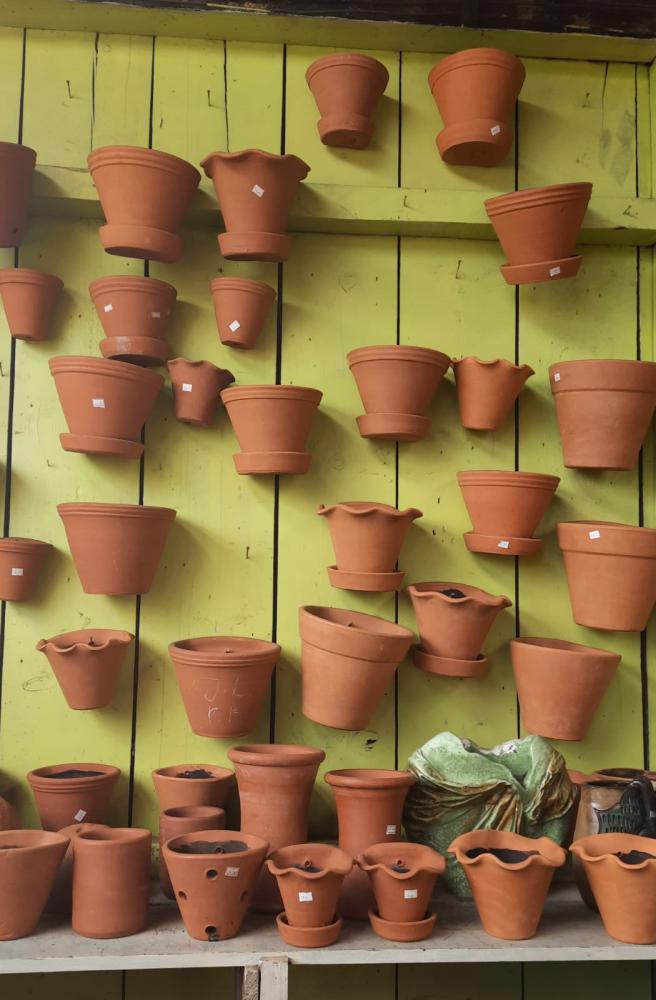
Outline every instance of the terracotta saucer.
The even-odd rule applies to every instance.
[[[421,440],[425,437],[430,427],[430,421],[428,417],[410,414],[388,413],[366,413],[356,418],[360,434],[364,438],[379,438],[410,442]]]
[[[340,937],[343,922],[341,917],[337,917],[332,924],[316,928],[294,927],[289,925],[286,915],[283,911],[276,918],[278,932],[285,943],[300,948],[313,948],[324,947],[334,944]]]
[[[253,260],[277,262],[287,261],[292,245],[292,238],[286,235],[275,233],[258,232],[246,233],[231,233],[225,232],[218,235],[218,241],[221,254],[227,259],[238,260]]]
[[[489,659],[481,654],[476,660],[466,660],[437,656],[426,652],[416,645],[413,649],[413,662],[418,668],[427,673],[437,675],[464,678],[470,678],[480,676],[488,669]]]
[[[357,572],[340,570],[335,566],[328,566],[328,574],[331,585],[336,588],[356,591],[379,592],[399,591],[405,574],[403,571],[395,571],[384,573],[368,572]]]
[[[182,240],[178,235],[154,228],[128,225],[105,225],[100,227],[99,232],[101,242],[106,252],[110,254],[166,262],[174,262],[181,256],[183,245]]]
[[[163,338],[134,336],[117,336],[119,337],[106,338],[101,341],[99,346],[103,357],[147,367],[163,365],[170,357],[171,352],[168,344]]]
[[[374,128],[374,123],[371,118],[353,113],[340,113],[323,116],[318,123],[318,131],[322,143],[329,146],[362,149],[368,146],[373,136]]]
[[[411,922],[389,921],[382,918],[371,908],[368,913],[372,929],[380,937],[390,941],[409,942],[424,940],[431,935],[436,921],[436,913],[431,913],[421,921]]]
[[[303,474],[308,471],[311,460],[311,454],[303,452],[249,452],[233,454],[233,458],[237,472],[241,475],[262,474]]]
[[[494,166],[500,164],[506,157],[512,145],[513,139],[513,130],[506,123],[485,119],[450,124],[436,136],[436,144],[443,161],[451,165],[464,166]]]
[[[60,442],[63,449],[70,452],[112,456],[135,459],[139,458],[143,454],[144,446],[141,442],[137,442],[100,436],[85,435],[62,433],[60,437]]]
[[[542,546],[542,540],[537,538],[526,538],[495,536],[481,534],[470,531],[463,534],[466,546],[469,551],[505,556],[517,556],[530,555],[539,551]]]
[[[576,255],[571,257],[556,260],[520,265],[503,265],[500,269],[506,282],[513,285],[538,283],[573,277],[578,273],[583,256]]]

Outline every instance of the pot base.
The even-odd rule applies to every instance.
[[[506,537],[485,535],[470,531],[464,533],[463,537],[468,551],[504,556],[521,556],[534,554],[542,548],[542,540],[533,538]]]
[[[341,570],[335,566],[329,566],[327,570],[331,585],[336,588],[348,590],[374,592],[385,592],[396,591],[400,589],[405,575],[403,571],[381,572],[358,572]]]
[[[301,948],[313,948],[330,946],[338,940],[341,933],[343,922],[341,917],[337,917],[333,923],[325,926],[316,928],[294,927],[287,922],[286,912],[277,915],[276,922],[278,933],[286,944]]]
[[[528,264],[514,265],[506,264],[501,266],[500,270],[506,282],[511,285],[539,283],[573,277],[578,273],[582,260],[582,256],[577,255],[561,259]]]
[[[60,442],[63,449],[67,451],[72,452],[121,457],[135,459],[140,458],[144,450],[144,445],[140,442],[98,436],[63,433],[60,436]]]
[[[429,418],[413,414],[383,413],[366,413],[356,418],[360,434],[364,438],[378,438],[409,442],[419,441],[425,438],[430,426]]]
[[[319,135],[323,144],[333,147],[342,147],[359,149],[366,148],[372,139],[374,130],[374,124],[372,120],[364,116],[353,113],[341,113],[323,116],[317,124]]]
[[[421,921],[411,922],[389,921],[382,918],[371,908],[368,914],[372,930],[380,937],[386,940],[401,942],[412,942],[426,939],[431,935],[436,921],[436,913],[431,913]]]
[[[182,239],[178,235],[154,228],[128,225],[104,225],[99,228],[100,239],[104,249],[109,254],[170,263],[175,261],[180,257],[183,247]]]
[[[164,365],[171,355],[168,343],[163,339],[147,337],[120,336],[102,340],[99,345],[103,357],[146,367]]]
[[[435,675],[462,678],[469,678],[481,676],[487,670],[489,663],[488,658],[482,655],[474,660],[465,660],[434,655],[422,650],[420,646],[414,646],[413,651],[413,664],[424,672]]]
[[[503,122],[483,119],[452,124],[443,129],[436,137],[436,144],[442,160],[450,165],[461,166],[478,166],[489,167],[499,165],[506,157],[512,145],[514,132]]]
[[[221,254],[227,259],[236,260],[252,260],[276,262],[283,262],[287,260],[292,246],[292,238],[284,234],[272,233],[230,233],[226,232],[218,235],[218,241]]]
[[[307,473],[311,460],[311,454],[303,452],[249,452],[233,454],[233,458],[237,472],[241,475],[264,474],[274,475],[279,474],[288,474],[295,475]]]

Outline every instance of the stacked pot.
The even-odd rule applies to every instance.
[[[321,947],[333,944],[338,940],[342,927],[342,919],[338,912],[338,902],[344,879],[353,869],[353,860],[348,854],[338,848],[322,844],[308,843],[282,848],[274,852],[266,862],[267,870],[275,877],[285,910],[276,917],[278,930],[282,939],[287,943],[299,947]]]
[[[532,537],[545,513],[560,481],[558,476],[514,471],[467,471],[458,473],[458,481],[474,530],[464,534],[466,546],[471,551],[496,555],[519,556],[534,554],[541,549],[542,540]]]
[[[430,909],[431,899],[438,875],[443,874],[446,868],[445,859],[431,848],[420,844],[396,843],[383,843],[368,847],[358,858],[359,868],[368,875],[375,900],[375,908],[369,909],[369,918],[372,928],[377,935],[388,940],[405,942],[422,940],[430,936],[436,921],[436,913]]]

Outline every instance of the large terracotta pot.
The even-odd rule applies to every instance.
[[[414,637],[410,630],[378,617],[343,609],[312,606],[299,608],[299,621],[301,641],[302,711],[306,717],[322,725],[337,729],[360,731],[367,727]]]
[[[234,381],[234,376],[227,370],[219,368],[207,360],[199,360],[193,361],[182,358],[177,358],[168,362],[167,366],[171,381],[176,419],[182,422],[205,428],[210,427],[221,401],[220,392]]]
[[[73,839],[73,854],[72,927],[76,933],[86,937],[101,939],[112,939],[131,935],[142,931],[147,927],[150,880],[151,834],[149,830],[137,828],[107,828],[85,831]]]
[[[160,365],[166,362],[170,356],[170,349],[165,337],[166,325],[175,305],[177,292],[173,286],[159,279],[134,275],[119,275],[96,279],[89,286],[89,291],[107,339],[101,340],[100,349],[104,357],[146,366]]]
[[[29,341],[43,341],[47,339],[52,318],[59,295],[63,287],[63,282],[56,276],[35,270],[24,268],[0,268],[0,292],[10,333],[14,338]]]
[[[210,283],[216,321],[220,339],[223,344],[234,348],[251,349],[255,347],[276,297],[275,289],[263,282],[239,277],[216,277]]]
[[[28,146],[7,142],[0,142],[0,247],[19,247],[23,240],[28,219],[33,174],[37,156],[36,152]]]
[[[123,663],[127,652],[127,647],[135,637],[127,631],[103,629],[83,629],[40,640],[35,648],[46,655],[69,707],[76,710],[91,710],[105,707],[111,703],[116,693]]]
[[[212,806],[223,809],[234,784],[234,772],[229,769],[211,764],[181,764],[159,768],[151,773],[160,809],[164,811],[178,807]]]
[[[224,829],[226,825],[226,818],[224,809],[213,806],[199,806],[175,807],[162,811],[159,817],[159,875],[160,887],[164,895],[171,899],[175,898],[163,851],[163,844],[170,839],[189,833],[210,830]]]
[[[305,450],[312,422],[323,394],[316,389],[297,386],[267,385],[234,386],[222,391],[221,398],[224,403],[241,451],[233,457],[238,474],[305,474],[309,469],[311,457]]]
[[[306,71],[305,78],[315,99],[321,116],[317,126],[321,141],[328,146],[360,149],[368,147],[374,132],[374,116],[389,79],[388,69],[376,59],[361,54],[341,53],[323,56],[312,62]]]
[[[57,831],[74,823],[86,822],[96,824],[104,824],[115,784],[121,772],[114,766],[95,763],[66,763],[38,768],[27,774],[27,780],[32,790],[43,830]]]
[[[513,471],[467,471],[458,473],[457,477],[474,530],[464,534],[465,543],[470,551],[509,556],[515,556],[531,554],[541,549],[542,541],[532,537],[547,509],[560,481],[559,477],[544,474]]]
[[[35,931],[56,877],[57,871],[67,849],[68,841],[64,835],[34,830],[9,830],[0,832],[0,940],[13,940],[29,936]]]
[[[466,428],[474,430],[496,431],[500,429],[506,421],[520,392],[528,378],[534,374],[534,370],[528,365],[515,365],[508,361],[501,359],[482,361],[476,357],[465,357],[461,359],[454,359],[452,365],[455,376],[462,425]]]
[[[286,931],[298,928],[311,929],[335,927],[339,899],[344,879],[353,870],[353,859],[341,849],[324,844],[308,843],[284,847],[274,852],[266,862],[267,869],[276,879],[284,907],[284,922],[277,925],[283,939],[287,940]],[[342,927],[337,926],[335,941]]]
[[[0,601],[28,601],[34,596],[39,582],[40,575],[48,555],[52,548],[51,544],[33,539],[14,537],[0,538]]]
[[[45,913],[58,914],[70,916],[72,909],[72,892],[74,857],[73,840],[83,832],[109,829],[106,825],[87,823],[77,823],[62,828],[58,833],[68,839],[68,843],[64,857],[57,872],[53,886],[45,906]]]
[[[424,920],[429,912],[432,895],[438,875],[443,874],[446,868],[446,861],[438,852],[427,846],[411,843],[383,843],[370,846],[358,857],[358,865],[369,877],[375,899],[377,915],[385,921],[396,923],[414,923]]]

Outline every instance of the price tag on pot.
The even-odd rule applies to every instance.
[[[229,325],[229,329],[233,332],[236,332],[240,327],[241,325],[238,320],[234,319]]]
[[[387,825],[386,830],[386,835],[388,836],[397,834],[397,826],[395,825]]]
[[[553,376],[553,380],[554,382],[558,382],[561,380],[561,376],[560,373],[556,372]]]
[[[313,893],[306,891],[304,892],[299,892],[298,897],[300,902],[313,902]]]
[[[502,549],[509,549],[510,547],[510,541],[508,540],[501,540],[497,543],[497,547],[501,548]]]
[[[263,188],[259,184],[254,184],[251,190],[258,198],[261,198],[265,193]]]
[[[601,536],[601,532],[598,530],[593,530],[588,533],[591,540],[599,539]]]
[[[73,818],[77,822],[82,822],[87,815],[87,811],[83,810],[84,809],[79,809],[75,814]]]
[[[107,304],[103,307],[103,311],[106,313],[113,311],[113,305],[111,304]]]
[[[238,876],[240,871],[239,867],[227,867],[225,873],[226,877],[234,878]]]
[[[191,383],[183,383],[181,388],[183,392],[191,392],[193,387]]]
[[[105,399],[103,398],[92,398],[92,404],[93,408],[106,408]]]
[[[498,135],[501,131],[501,127],[498,125],[496,125],[490,128],[490,132],[492,136]]]
[[[549,271],[549,277],[554,277],[560,274],[561,270],[560,266],[555,266],[557,267],[550,268]]]
[[[416,899],[418,896],[418,889],[404,889],[404,899]]]
[[[161,312],[157,311],[152,311],[151,314],[151,318],[156,319],[160,319],[161,317]]]
[[[17,577],[21,577],[24,573],[24,569],[21,567],[12,567],[11,572],[11,576]]]

